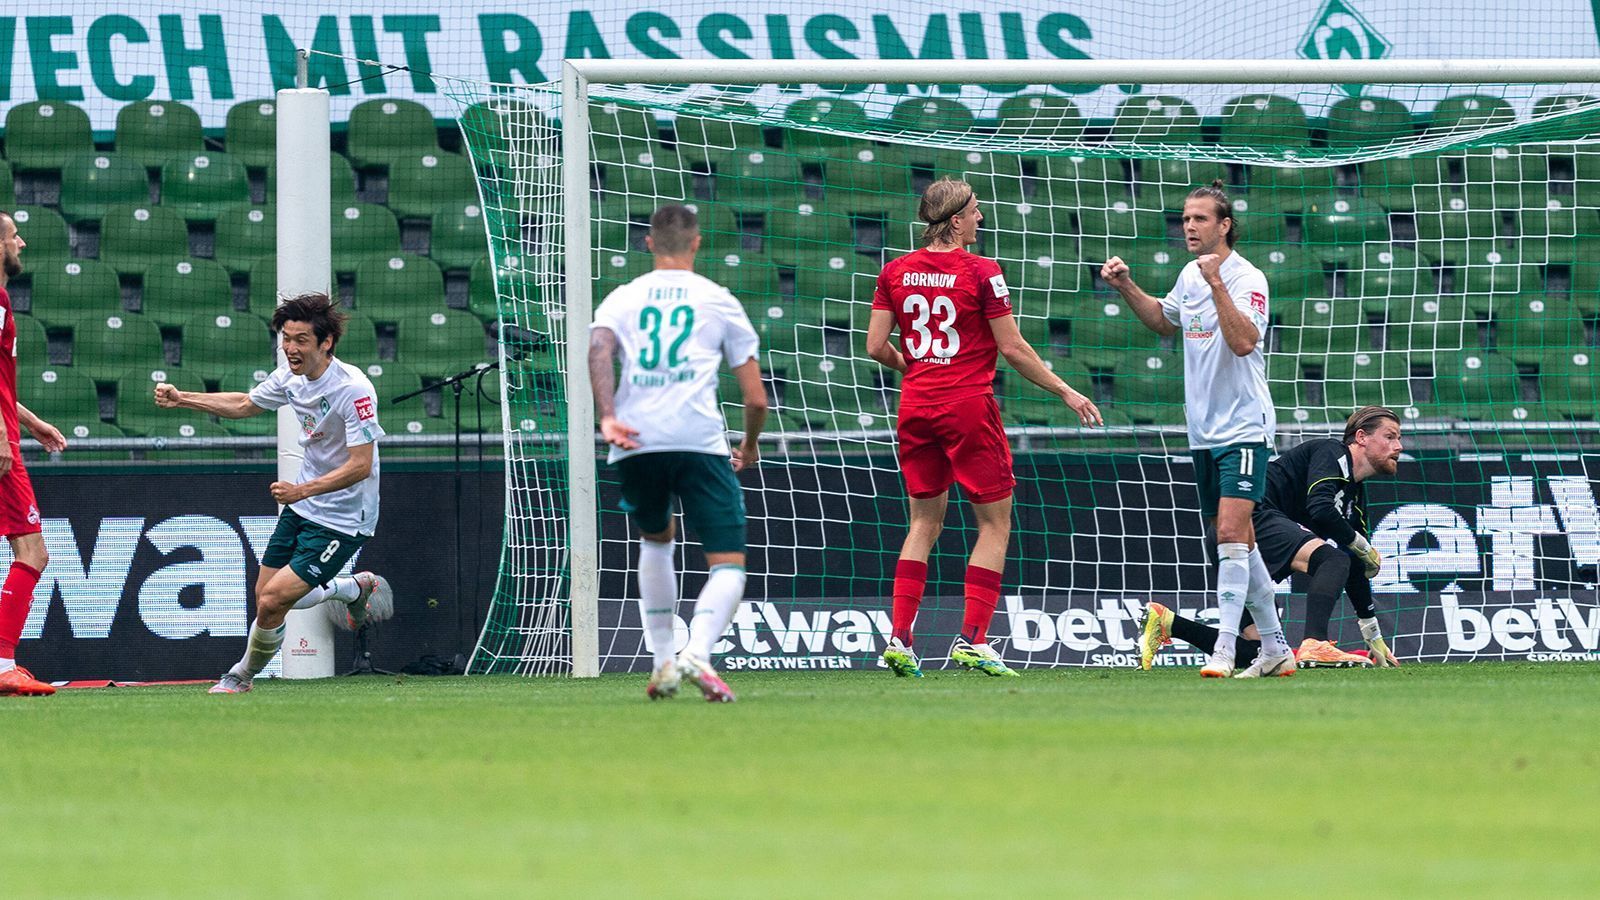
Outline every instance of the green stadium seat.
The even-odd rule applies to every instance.
[[[1090,309],[1069,319],[1067,339],[1072,357],[1092,368],[1114,368],[1135,357],[1144,360],[1151,354],[1159,354],[1160,337],[1148,328],[1119,300],[1107,299],[1098,310]]]
[[[431,214],[429,257],[444,270],[470,269],[476,261],[484,256],[486,242],[485,215],[477,200],[466,203],[442,206]]]
[[[1386,350],[1425,355],[1438,352],[1453,353],[1466,348],[1480,348],[1480,318],[1469,309],[1464,298],[1458,295],[1440,295],[1424,293],[1409,297],[1391,297],[1386,308]]]
[[[275,99],[257,99],[238,102],[229,108],[225,121],[225,146],[228,154],[249,169],[263,170],[275,168],[276,156],[276,132]]]
[[[1359,352],[1328,356],[1323,364],[1324,404],[1337,414],[1345,414],[1365,405],[1379,405],[1397,409],[1417,405],[1411,387],[1409,358],[1405,352]]]
[[[677,116],[673,124],[675,139],[683,160],[702,162],[713,165],[722,160],[742,153],[759,152],[766,148],[763,127],[747,119],[757,117],[760,111],[749,102],[720,100],[689,108],[694,111],[702,110],[713,115],[695,115],[688,111]]]
[[[39,264],[33,269],[31,314],[42,322],[54,327],[69,327],[71,323],[85,314],[107,316],[124,314],[120,282],[115,271],[101,262],[88,258]]]
[[[461,117],[461,127],[474,157],[483,165],[502,171],[514,168],[513,152],[525,152],[533,140],[547,135],[553,144],[559,127],[530,104],[510,98],[498,97],[467,106]]]
[[[1189,193],[1196,187],[1210,184],[1216,179],[1228,180],[1228,173],[1225,164],[1211,161],[1190,161],[1185,159],[1147,158],[1135,161],[1137,192],[1143,205],[1180,211]],[[1281,240],[1276,234],[1252,234],[1252,239]]]
[[[848,155],[842,153],[823,162],[823,181],[829,205],[850,211],[865,210],[883,211],[891,209],[897,210],[914,201],[915,195],[912,186],[912,173],[906,156],[892,147],[869,144],[861,144],[851,148]]]
[[[1513,361],[1496,353],[1472,351],[1458,354],[1440,354],[1432,358],[1432,380],[1436,403],[1466,417],[1474,417],[1472,407],[1502,406],[1521,402],[1518,372]]]
[[[1079,221],[1082,234],[1081,257],[1087,263],[1102,263],[1110,257],[1128,251],[1139,241],[1167,241],[1169,237],[1167,217],[1163,211],[1149,208],[1139,208],[1126,201],[1119,200],[1104,208],[1086,207],[1079,209]]]
[[[439,151],[437,133],[433,117],[426,107],[414,101],[398,99],[382,98],[360,102],[352,109],[349,116],[347,144],[350,160],[357,169],[386,168],[396,159]]]
[[[443,275],[438,266],[428,258],[407,254],[398,254],[388,258],[368,258],[358,265],[355,276],[355,305],[361,312],[377,321],[393,323],[409,316],[423,316],[445,308],[445,288]]]
[[[1582,251],[1588,239],[1600,234],[1600,212],[1593,207],[1579,205],[1574,194],[1551,191],[1545,183],[1527,185],[1517,216],[1516,232],[1520,237],[1530,262],[1571,264],[1586,257]]]
[[[402,320],[397,327],[397,359],[424,377],[443,377],[466,369],[476,363],[489,360],[483,326],[478,319],[465,312],[443,309],[424,315],[416,315]]]
[[[46,207],[25,206],[14,208],[11,212],[15,224],[26,245],[23,255],[25,267],[36,269],[45,263],[64,262],[72,256],[73,241],[67,224],[60,214]]]
[[[334,152],[330,157],[329,185],[331,208],[336,211],[357,203],[357,189],[356,176],[349,160]],[[267,169],[266,182],[266,196],[268,204],[275,203],[277,171],[276,165]]]
[[[1578,350],[1567,350],[1548,354],[1540,367],[1540,389],[1542,401],[1554,414],[1567,418],[1593,420],[1600,414],[1600,354],[1593,348]]]
[[[1117,363],[1112,381],[1112,394],[1116,408],[1138,423],[1169,424],[1183,421],[1183,407],[1185,396],[1182,354],[1157,351],[1127,354]]]
[[[17,205],[15,195],[14,180],[10,166],[0,160],[0,208],[11,210]]]
[[[1431,190],[1437,193],[1438,186],[1447,182],[1441,170],[1441,158],[1434,156],[1400,156],[1384,158],[1360,164],[1358,168],[1361,195],[1392,212],[1409,212],[1418,208],[1417,192]]]
[[[1586,337],[1584,317],[1578,307],[1564,298],[1531,293],[1504,297],[1505,301],[1494,309],[1495,351],[1519,364],[1538,366],[1550,353],[1562,354],[1581,349],[1592,349]]]
[[[224,314],[198,313],[185,322],[182,329],[182,366],[184,370],[208,381],[218,381],[228,370],[242,362],[260,360],[262,365],[275,360],[273,338],[265,321],[247,313],[230,312]]]
[[[1025,320],[1049,322],[1091,313],[1103,298],[1091,295],[1089,290],[1093,283],[1092,267],[1079,262],[1064,246],[1059,257],[1045,254],[1015,262],[1004,262],[1002,268],[1011,291],[1011,298],[1014,314],[1019,317],[1019,326],[1026,328]]]
[[[126,204],[148,205],[150,201],[150,181],[145,167],[130,157],[108,154],[85,154],[73,157],[66,161],[61,170],[60,208],[65,218],[75,224],[89,220],[99,220],[114,206]]]
[[[47,358],[48,335],[45,324],[31,315],[18,315],[13,317],[16,329],[16,358],[32,365],[42,365]]]
[[[1545,284],[1541,266],[1522,260],[1517,246],[1469,243],[1460,257],[1448,261],[1458,266],[1455,272],[1455,289],[1471,295],[1501,295],[1508,294],[1525,295],[1542,291]]]
[[[1418,188],[1413,192],[1416,198],[1415,218],[1418,243],[1424,248],[1423,252],[1432,254],[1427,248],[1432,245],[1465,241],[1484,241],[1498,238],[1500,230],[1500,215],[1482,192],[1458,191],[1446,186]]]
[[[159,169],[169,160],[193,156],[204,151],[202,124],[198,112],[181,102],[145,100],[127,104],[119,109],[116,119],[115,145],[118,153],[133,159],[148,169]]]
[[[801,201],[803,193],[801,168],[798,160],[784,151],[768,148],[735,151],[712,161],[715,198],[719,203],[758,208],[794,205]],[[679,156],[686,165],[692,165],[692,156]]]
[[[532,274],[514,266],[502,266],[500,274],[502,292],[518,303],[518,312],[523,325],[541,334],[549,334],[540,290]],[[494,269],[489,257],[481,257],[471,268],[469,276],[469,310],[483,322],[492,323],[499,319],[499,302],[497,298]]]
[[[1122,101],[1115,110],[1112,128],[1112,140],[1121,143],[1188,143],[1202,141],[1201,118],[1192,103],[1174,96],[1141,95]]]
[[[759,304],[777,296],[779,292],[779,271],[773,261],[761,254],[752,252],[730,252],[722,254],[706,255],[698,265],[699,272],[727,289],[747,304]]]
[[[848,249],[853,250],[857,243],[854,223],[851,217],[806,204],[794,210],[768,210],[757,213],[762,240],[760,249],[768,256],[780,262],[789,261],[820,252],[837,252]]]
[[[798,130],[785,130],[784,135],[790,153],[803,157],[814,155],[826,156],[839,149],[847,147],[859,139],[852,136],[863,133],[869,126],[868,115],[860,104],[844,98],[823,96],[803,99],[790,104],[784,111],[784,119]],[[840,133],[804,130],[808,128],[832,129]]]
[[[1275,203],[1262,203],[1254,196],[1233,196],[1229,187],[1233,213],[1240,242],[1249,247],[1287,242],[1287,225],[1283,209]],[[1182,200],[1174,204],[1177,209],[1182,210]]]
[[[69,103],[53,100],[45,100],[17,104],[7,112],[5,120],[6,155],[17,173],[56,172],[73,156],[95,151],[92,127],[86,111]]]
[[[232,285],[228,272],[216,261],[201,259],[187,259],[156,266],[144,272],[141,313],[164,328],[181,328],[196,314],[224,315],[233,313]]]
[[[1047,157],[1033,160],[1037,177],[1048,191],[1050,201],[1058,205],[1083,209],[1100,209],[1121,202],[1131,206],[1134,202],[1132,183],[1122,160],[1114,159],[1075,157]]]
[[[113,267],[121,275],[141,274],[152,266],[190,257],[187,228],[178,213],[162,207],[139,205],[122,205],[107,211],[101,226],[100,259]]]
[[[1303,213],[1304,239],[1312,253],[1322,261],[1345,265],[1359,257],[1366,243],[1390,241],[1390,230],[1387,212],[1380,206],[1364,198],[1334,195],[1314,200],[1307,205]]]
[[[1268,385],[1274,405],[1281,410],[1312,407],[1316,404],[1310,392],[1311,381],[1302,369],[1299,356],[1290,353],[1276,352],[1266,355]]]
[[[1128,264],[1132,278],[1153,297],[1162,298],[1172,290],[1182,269],[1194,258],[1183,245],[1157,238],[1133,241],[1123,245],[1118,255]],[[1103,262],[1093,262],[1086,266],[1081,266],[1071,274],[1076,275],[1081,270],[1091,270],[1096,284],[1100,284],[1098,276]]]
[[[602,299],[612,291],[653,269],[653,260],[649,254],[640,252],[601,251],[598,256],[593,274],[596,280],[594,295],[597,300]]]
[[[925,97],[903,99],[894,106],[890,114],[888,125],[899,132],[916,134],[939,133],[950,135],[965,135],[972,131],[975,125],[975,118],[970,108],[965,104],[949,98]]]
[[[471,162],[461,155],[436,150],[415,156],[396,156],[390,160],[388,206],[400,218],[430,218],[438,208],[477,202],[478,194],[475,173]]]
[[[362,262],[376,258],[386,260],[401,252],[399,225],[392,212],[380,205],[357,202],[343,208],[334,207],[331,234],[333,269],[339,275],[354,274]]]
[[[123,439],[129,436],[113,425],[96,419],[70,419],[58,418],[51,421],[69,441],[68,458],[76,462],[107,461],[127,461],[131,454],[126,450],[88,450],[83,447],[86,440]]]
[[[1072,223],[1074,209],[1046,202],[980,202],[980,209],[985,218],[980,234],[987,252],[1004,266],[1008,261],[1036,259],[1043,257],[1065,261],[1076,257],[1076,249],[1069,237],[1076,232]]]
[[[271,374],[273,367],[270,363],[249,364],[234,365],[224,373],[218,382],[218,390],[222,392],[247,394]],[[259,415],[237,419],[220,418],[219,423],[232,435],[238,437],[264,437],[277,435],[277,416],[275,412],[269,411]]]
[[[278,304],[277,284],[276,257],[272,255],[261,258],[250,268],[248,291],[248,312],[264,320],[270,320]]]
[[[1278,351],[1303,355],[1327,355],[1371,350],[1369,328],[1359,300],[1351,299],[1308,298],[1297,304],[1292,301],[1273,305],[1273,310],[1281,323],[1273,329],[1278,335]]]
[[[1329,110],[1327,124],[1327,140],[1330,145],[1338,147],[1358,146],[1377,149],[1413,135],[1415,130],[1410,112],[1405,105],[1395,99],[1376,97],[1351,97],[1338,101]]]
[[[93,379],[67,367],[20,367],[17,375],[18,401],[41,418],[61,428],[60,422],[99,421],[100,415],[97,389]]]
[[[230,208],[249,205],[250,197],[248,174],[243,163],[223,153],[202,153],[168,160],[162,168],[162,205],[177,212],[188,222],[213,223]]]
[[[1345,274],[1345,293],[1362,298],[1364,310],[1370,315],[1385,314],[1392,303],[1407,303],[1420,296],[1432,296],[1438,292],[1433,268],[1412,250],[1401,246],[1372,244],[1363,248],[1362,255]]]
[[[1080,137],[1085,126],[1085,121],[1077,105],[1068,98],[1049,94],[1025,93],[1012,96],[1003,100],[996,111],[995,132],[1002,137],[1024,139],[1036,142],[1074,142]]]
[[[653,111],[611,101],[590,104],[591,154],[594,161],[637,164],[643,155],[652,155],[660,151],[660,126]]]
[[[142,366],[129,369],[116,379],[116,425],[130,435],[172,434],[178,423],[209,421],[204,415],[192,410],[163,409],[154,405],[153,394],[155,384],[169,383],[181,390],[199,392],[207,390],[205,383],[193,373],[176,367],[156,366]]]
[[[999,392],[1003,418],[1009,423],[1056,427],[1082,427],[1076,414],[1057,397],[1037,389],[1002,362],[1006,382],[1004,391]],[[1092,395],[1092,377],[1088,369],[1079,362],[1068,359],[1051,359],[1047,363],[1053,372],[1075,389],[1087,395]]]
[[[115,381],[132,369],[141,368],[147,371],[166,367],[162,341],[158,325],[136,314],[101,316],[86,315],[72,323],[72,368],[98,381]]]
[[[1282,300],[1302,300],[1308,297],[1329,296],[1330,288],[1326,272],[1321,262],[1298,246],[1291,244],[1269,244],[1264,247],[1247,246],[1248,257],[1263,273],[1268,281],[1271,305],[1275,305]],[[1164,297],[1165,290],[1153,281],[1147,289]]]
[[[375,323],[370,317],[356,313],[348,313],[344,333],[338,342],[334,351],[337,358],[363,367],[379,361],[380,356]]]
[[[1230,188],[1230,196],[1235,200],[1235,211],[1242,215],[1280,215],[1284,213],[1298,214],[1304,205],[1306,196],[1324,196],[1336,188],[1336,169],[1328,167],[1250,165],[1244,167],[1247,189],[1241,194]],[[1242,226],[1241,233],[1248,240],[1254,241],[1259,239],[1251,229]]]
[[[216,220],[213,247],[213,258],[232,275],[248,273],[257,261],[275,254],[277,242],[274,206],[258,207],[240,205],[224,211]]]
[[[1279,95],[1256,93],[1229,100],[1223,107],[1220,137],[1221,144],[1248,146],[1254,149],[1299,148],[1311,144],[1312,129],[1304,108],[1292,98]]]
[[[373,385],[377,401],[379,420],[388,434],[405,433],[404,427],[396,428],[394,424],[397,420],[402,423],[422,414],[424,403],[420,398],[412,398],[399,404],[392,403],[394,398],[422,387],[421,380],[417,374],[404,364],[394,361],[373,361],[359,366]],[[383,449],[383,454],[389,454],[389,449]],[[498,419],[498,408],[494,414]]]
[[[1428,120],[1428,130],[1430,134],[1476,133],[1484,129],[1510,124],[1516,120],[1516,114],[1510,103],[1501,98],[1487,95],[1459,95],[1445,98],[1437,103]]]

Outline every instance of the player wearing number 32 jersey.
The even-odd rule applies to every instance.
[[[1002,355],[1024,377],[1061,398],[1086,427],[1101,423],[1095,404],[1054,375],[1022,336],[1012,314],[1012,296],[996,262],[967,252],[983,217],[971,186],[947,177],[929,185],[922,197],[917,217],[923,221],[925,247],[888,263],[879,274],[867,340],[867,353],[882,364],[903,374],[897,429],[899,459],[910,500],[910,526],[895,571],[892,611],[893,634],[882,659],[898,676],[921,676],[920,667],[912,648],[912,625],[928,579],[927,558],[941,531],[951,485],[958,483],[974,508],[980,531],[965,576],[965,609],[961,634],[950,652],[952,661],[996,677],[1013,674],[988,642],[987,630],[997,604],[1009,538],[1014,479],[1010,449],[993,391],[997,355]],[[892,346],[889,334],[898,329],[901,346]]]

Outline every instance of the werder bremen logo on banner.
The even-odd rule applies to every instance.
[[[1299,48],[1299,54],[1306,59],[1379,59],[1385,57],[1392,45],[1346,0],[1327,0],[1311,24]],[[1341,86],[1350,96],[1360,96],[1363,86],[1355,83]]]

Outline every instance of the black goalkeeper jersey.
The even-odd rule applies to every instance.
[[[1272,460],[1268,466],[1266,494],[1261,508],[1277,511],[1309,529],[1318,536],[1347,547],[1357,535],[1369,536],[1364,486],[1352,479],[1353,461],[1347,448],[1338,438],[1327,438],[1308,441]]]

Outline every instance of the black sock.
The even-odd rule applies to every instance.
[[[1306,616],[1304,637],[1326,642],[1333,608],[1345,586],[1349,576],[1351,560],[1345,552],[1325,544],[1315,550],[1309,560],[1309,580],[1306,597]]]
[[[1172,637],[1186,642],[1208,654],[1213,652],[1218,631],[1211,626],[1174,614],[1171,630]]]

